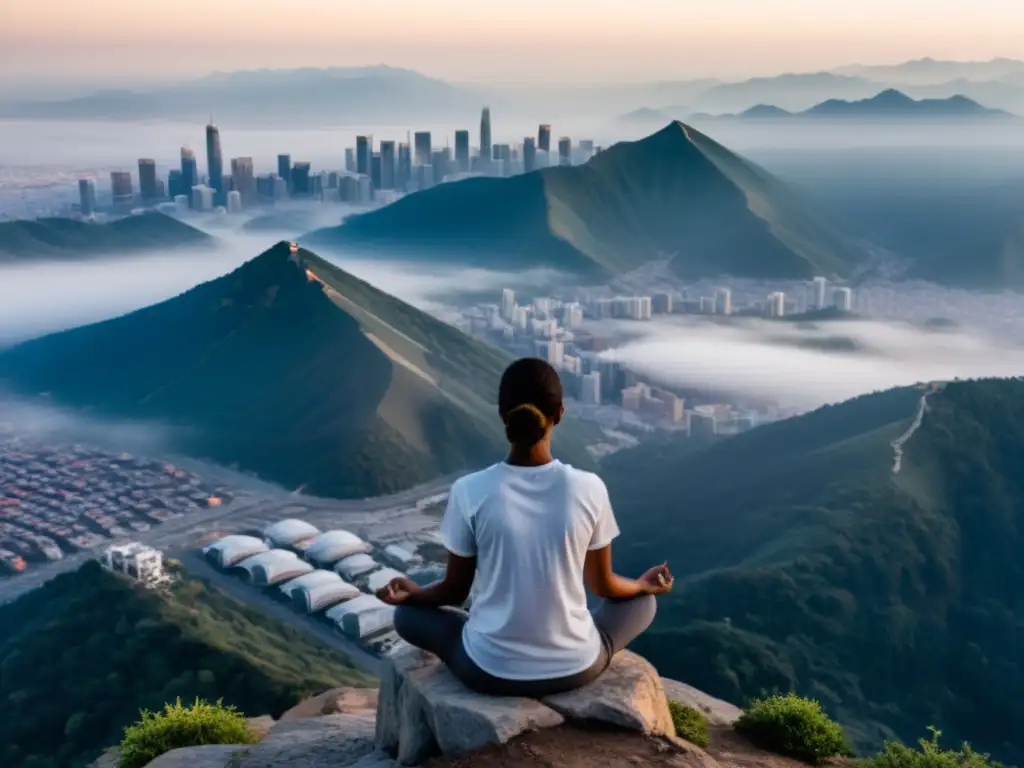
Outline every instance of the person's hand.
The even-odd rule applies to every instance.
[[[666,562],[658,566],[653,567],[643,574],[638,581],[645,587],[647,593],[655,595],[663,594],[671,590],[674,580]]]
[[[382,601],[390,605],[400,605],[406,603],[411,596],[421,589],[414,581],[406,577],[396,577],[389,582],[386,586],[377,591],[376,596]]]

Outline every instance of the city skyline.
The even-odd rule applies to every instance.
[[[928,56],[962,61],[1020,56],[1019,38],[1024,27],[1024,5],[1014,0],[977,0],[973,3],[945,2],[864,0],[856,5],[823,7],[812,0],[780,0],[769,5],[755,0],[697,0],[684,4],[671,0],[607,1],[598,5],[571,0],[555,4],[521,0],[502,9],[461,0],[438,0],[428,6],[410,5],[383,12],[377,7],[350,8],[314,0],[296,0],[285,9],[269,0],[231,0],[214,7],[192,0],[154,8],[125,0],[95,0],[86,15],[76,11],[80,0],[44,0],[7,7],[0,37],[0,61],[9,67],[17,61],[19,77],[80,79],[85,77],[162,78],[197,76],[214,70],[306,66],[348,66],[384,62],[459,82],[575,82],[712,76],[734,78],[831,68],[848,64],[891,63]],[[48,56],[24,56],[45,45]]]

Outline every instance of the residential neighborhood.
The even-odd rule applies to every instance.
[[[61,559],[66,555],[95,547],[109,540],[130,538],[168,520],[218,506],[231,500],[223,488],[210,486],[191,472],[166,462],[139,457],[126,453],[113,453],[80,444],[55,445],[22,437],[0,435],[0,579]]]

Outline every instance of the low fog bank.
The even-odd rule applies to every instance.
[[[90,258],[71,262],[44,261],[0,266],[0,348],[46,334],[112,318],[172,298],[201,283],[220,277],[290,236],[284,231],[268,230],[256,232],[203,227],[218,238],[216,246],[165,252]],[[320,252],[323,257],[374,286],[428,312],[445,317],[454,317],[450,308],[458,304],[460,296],[475,293],[498,293],[503,286],[545,285],[557,279],[557,273],[541,270],[512,274],[476,269],[465,269],[347,256],[342,253]]]
[[[724,390],[751,397],[770,397],[784,406],[811,408],[840,401],[868,392],[927,381],[960,378],[1003,377],[1024,375],[1024,349],[976,330],[929,331],[906,324],[864,320],[809,324],[747,319],[718,322],[702,320],[675,319],[644,324],[609,323],[608,332],[627,332],[633,338],[603,353],[604,358],[619,361],[650,379],[670,385]]]
[[[29,399],[0,391],[0,439],[11,434],[41,442],[65,443],[78,441],[111,450],[153,454],[166,452],[178,429],[156,423],[119,420],[88,416],[54,404],[45,402],[45,398]]]

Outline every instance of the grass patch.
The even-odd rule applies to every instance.
[[[939,740],[942,732],[930,726],[930,738],[919,740],[919,749],[912,748],[895,741],[887,741],[881,751],[875,756],[857,761],[860,768],[1003,768],[1002,764],[991,760],[987,754],[975,752],[966,741],[958,750],[942,750]]]
[[[675,728],[677,736],[701,747],[707,747],[709,743],[708,727],[706,718],[699,710],[674,700],[669,700],[669,709]]]
[[[853,756],[843,730],[823,711],[819,702],[790,693],[757,699],[746,709],[736,723],[735,728],[757,746],[816,765],[833,756]]]
[[[253,743],[257,740],[248,727],[245,717],[233,707],[225,706],[219,701],[213,705],[197,698],[191,707],[183,706],[179,697],[174,704],[166,704],[162,712],[141,711],[141,720],[126,728],[121,745],[120,768],[141,768],[164,753],[175,749],[194,746]]]

